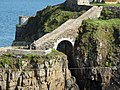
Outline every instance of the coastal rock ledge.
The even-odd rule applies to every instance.
[[[70,70],[68,68],[68,63],[66,55],[65,55],[62,53],[56,51],[54,51],[49,54],[49,55],[42,56],[30,55],[23,55],[17,56],[19,55],[5,53],[0,56],[0,59],[2,59],[4,58],[3,62],[1,61],[2,64],[0,66],[2,69],[0,69],[0,90],[79,90],[79,89],[76,83],[75,84],[76,80],[75,78],[71,76]],[[4,65],[4,61],[8,63]],[[11,62],[10,60],[11,57]],[[13,63],[15,64],[10,64]],[[6,58],[6,61],[5,60]],[[16,62],[13,62],[14,61]]]

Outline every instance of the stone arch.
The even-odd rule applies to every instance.
[[[67,55],[68,63],[68,67],[69,69],[74,67],[73,54],[73,50],[74,44],[73,40],[67,39],[61,39],[63,40],[59,40],[56,44],[57,47],[55,49],[61,52],[62,52]],[[72,74],[72,69],[71,72]]]
[[[68,56],[70,55],[71,57],[70,53],[71,55],[73,51],[73,47],[72,43],[66,40],[61,41],[58,45],[56,50],[60,51],[61,52],[62,52]]]
[[[67,41],[71,43],[74,48],[74,40],[69,38],[63,38],[58,40],[56,41],[58,42],[54,43],[54,47],[53,48],[57,50],[58,44],[62,42],[63,41]]]

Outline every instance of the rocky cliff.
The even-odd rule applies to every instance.
[[[120,65],[120,23],[120,19],[112,19],[108,20],[90,20],[84,21],[82,25],[79,30],[79,35],[77,39],[76,40],[74,51],[74,58],[75,58],[74,62],[75,68],[79,68],[76,70],[74,70],[74,75],[77,79],[77,83],[79,84],[80,88],[80,90],[119,90],[120,88],[120,78],[119,80],[120,74],[120,69],[119,71]]]
[[[27,90],[31,89],[40,90],[57,90],[55,89],[62,90],[78,90],[78,88],[77,83],[79,86],[80,90],[120,90],[120,23],[120,12],[119,14],[120,9],[119,7],[115,7],[109,6],[108,7],[104,6],[103,10],[99,19],[100,20],[87,20],[82,22],[82,26],[79,29],[79,34],[75,41],[74,50],[66,45],[61,45],[60,49],[64,48],[70,50],[71,53],[72,51],[73,57],[70,53],[67,58],[62,53],[62,55],[55,52],[53,52],[44,57],[45,56],[38,56],[40,57],[33,56],[31,57],[27,56],[27,60],[25,55],[19,57],[8,55],[3,58],[1,56],[1,67],[4,68],[1,73],[1,89],[12,89],[10,90],[17,89],[23,89]],[[50,6],[45,9],[41,11],[38,11],[36,16],[29,19],[27,25],[17,26],[17,34],[16,39],[13,45],[16,45],[15,42],[20,41],[32,42],[36,40],[45,34],[52,31],[56,28],[58,27],[66,21],[71,18],[75,18],[81,15],[81,8],[83,11],[83,8],[78,6],[70,5],[70,9],[69,6],[65,7],[66,3],[65,1],[64,5],[51,6]],[[70,55],[71,57],[69,64],[71,72],[68,70],[68,64],[67,60]],[[5,68],[9,68],[8,67],[12,69],[17,69],[17,71],[15,70],[10,70]],[[72,72],[72,74],[74,77],[70,76]],[[87,9],[91,7],[88,6]],[[8,59],[8,56],[12,56],[10,57]],[[86,14],[89,15],[91,14]],[[17,57],[17,62],[16,60]]]
[[[57,51],[53,50],[50,54],[42,56],[34,55],[18,55],[7,53],[2,54],[0,57],[0,68],[1,66],[0,73],[0,90],[79,90],[79,89],[76,83],[75,84],[76,80],[74,77],[72,77],[67,65],[68,63],[66,55],[63,54]]]

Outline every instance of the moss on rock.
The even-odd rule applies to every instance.
[[[46,55],[41,56],[43,55],[28,54],[24,55],[26,54],[22,55],[23,54],[19,55],[16,55],[12,53],[5,53],[0,56],[0,68],[13,69],[18,69],[23,66],[24,66],[25,62],[26,63],[28,67],[26,67],[30,69],[31,64],[35,64],[33,63],[40,64],[44,64],[45,61],[49,62],[51,60],[55,59],[55,60],[59,59],[59,56],[61,58],[65,56],[64,54],[58,51],[53,49],[52,52]]]
[[[80,54],[84,55],[84,59],[86,58],[88,63],[89,63],[90,66],[94,66],[98,65],[102,66],[106,66],[106,62],[108,62],[111,67],[111,63],[112,65],[116,65],[116,61],[119,60],[119,57],[117,57],[120,53],[119,51],[120,47],[119,49],[120,43],[120,19],[112,19],[108,20],[90,20],[84,21],[81,27],[79,32],[79,36],[77,42],[79,46],[76,47],[80,47],[81,52],[83,52]]]

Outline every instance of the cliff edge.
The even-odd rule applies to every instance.
[[[76,81],[75,77],[71,76],[70,70],[68,68],[68,63],[66,55],[57,51],[53,50],[50,54],[41,56],[39,55],[34,55],[30,54],[24,55],[23,54],[19,55],[11,53],[5,53],[0,56],[0,90],[37,90],[79,90],[78,85],[75,83]]]

